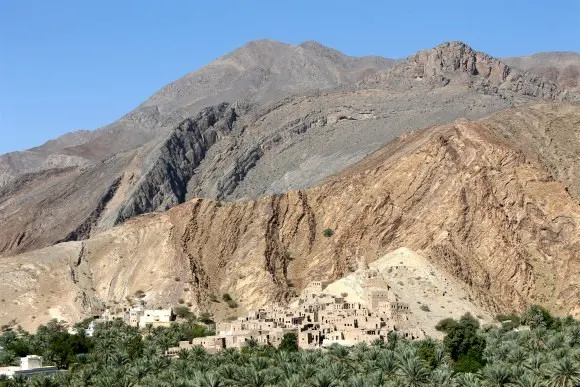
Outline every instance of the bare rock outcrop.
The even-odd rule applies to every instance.
[[[501,58],[504,62],[513,67],[536,74],[540,75],[564,89],[574,92],[580,91],[580,54],[573,52],[547,52],[521,57],[517,57]]]
[[[0,190],[0,219],[5,226],[0,234],[0,254],[13,254],[66,241],[82,240],[97,232],[108,228],[128,218],[145,212],[162,211],[185,200],[187,184],[196,168],[209,148],[230,131],[237,118],[236,109],[226,103],[203,110],[167,133],[164,141],[149,144],[133,152],[126,152],[91,166],[62,168],[26,174]]]
[[[567,94],[553,83],[539,75],[514,70],[501,61],[484,53],[476,51],[462,42],[447,42],[429,50],[421,51],[390,68],[365,79],[363,83],[369,84],[378,83],[412,86],[413,82],[420,81],[445,86],[452,82],[471,82],[475,89],[489,93],[500,93],[507,90],[523,95],[554,100],[561,100]]]
[[[504,64],[461,43],[447,43],[396,62],[373,57],[353,58],[313,42],[295,46],[269,41],[251,43],[162,89],[142,105],[113,124],[100,130],[67,135],[30,151],[0,157],[0,221],[7,226],[0,231],[0,255],[12,255],[64,241],[82,240],[142,213],[165,210],[194,197],[227,200],[248,199],[311,187],[356,162],[398,136],[419,127],[447,123],[458,118],[478,119],[496,111],[549,99],[561,99],[565,93],[540,77],[512,71]],[[364,76],[377,82],[355,84]]]
[[[212,308],[211,299],[228,292],[243,306],[255,307],[276,301],[282,302],[312,279],[337,279],[350,271],[355,262],[355,249],[369,261],[400,247],[411,248],[469,287],[474,299],[490,311],[520,310],[532,302],[549,306],[555,313],[579,315],[578,282],[580,278],[579,246],[580,204],[557,175],[545,164],[531,145],[506,135],[496,124],[497,116],[479,122],[463,120],[404,135],[324,183],[312,188],[240,202],[219,202],[206,199],[194,199],[164,212],[139,216],[81,242],[70,242],[4,259],[0,263],[0,294],[14,294],[13,302],[4,303],[0,323],[13,315],[22,316],[19,323],[29,326],[45,321],[57,313],[71,319],[84,311],[75,295],[85,292],[87,298],[114,304],[142,289],[147,305],[173,305],[181,298],[203,310]],[[511,121],[509,125],[526,125],[510,129],[514,133],[527,131],[531,137],[543,124],[541,111],[547,111],[564,126],[577,133],[578,104],[562,104],[513,110],[508,114],[526,116],[524,121]],[[58,277],[61,284],[50,293],[49,289],[67,259],[74,262],[82,248],[88,286],[75,284],[72,279]],[[329,238],[322,234],[326,227],[335,231]]]

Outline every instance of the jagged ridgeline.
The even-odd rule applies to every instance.
[[[34,306],[38,322],[56,316],[80,316],[91,302],[116,302],[146,286],[152,302],[174,303],[185,296],[198,307],[209,308],[211,295],[230,293],[249,307],[285,298],[317,276],[335,280],[348,272],[350,248],[366,248],[369,261],[400,247],[410,247],[470,286],[485,306],[494,311],[525,307],[529,302],[556,302],[558,313],[578,313],[575,293],[578,183],[578,108],[572,92],[537,74],[518,70],[458,42],[446,43],[398,61],[374,57],[353,58],[312,42],[296,46],[269,41],[252,42],[169,85],[120,120],[94,132],[71,133],[32,150],[0,156],[0,241],[1,289],[28,297],[10,305],[5,314]],[[70,268],[82,252],[85,269],[70,280]],[[191,294],[184,294],[184,285],[173,280],[178,277],[193,283]],[[58,278],[53,297],[44,290]]]

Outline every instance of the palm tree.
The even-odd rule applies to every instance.
[[[414,387],[423,386],[427,384],[429,380],[429,371],[422,360],[414,356],[408,356],[410,350],[399,357],[399,365],[396,374],[401,386]]]
[[[546,368],[548,380],[548,386],[553,387],[559,387],[576,386],[580,384],[580,367],[568,357],[565,357],[554,363],[549,363]]]
[[[245,368],[240,368],[237,380],[234,381],[233,385],[243,387],[265,387],[272,383],[273,381],[270,374],[266,370],[258,371],[252,367],[243,367]]]
[[[432,371],[430,376],[428,385],[433,387],[446,386],[452,385],[453,371],[449,365],[445,364],[438,367],[433,371]]]
[[[394,376],[397,369],[397,363],[393,352],[389,351],[383,351],[380,357],[375,363],[375,367],[379,370],[389,378]]]
[[[315,376],[319,371],[318,367],[313,364],[309,363],[300,362],[298,363],[297,372],[305,379],[309,379]]]
[[[282,387],[303,387],[305,384],[304,380],[303,380],[297,375],[292,375],[284,379],[280,385]]]
[[[193,378],[195,374],[201,367],[195,367],[193,363],[187,360],[178,359],[173,361],[171,365],[171,369],[175,371],[179,377],[187,379]]]
[[[216,371],[223,379],[229,382],[235,380],[239,372],[239,370],[237,366],[233,364],[230,363],[226,363],[219,366]]]
[[[470,373],[459,373],[454,379],[455,385],[458,387],[479,387],[482,385],[481,382],[479,375],[474,374]]]
[[[316,387],[337,387],[339,382],[337,378],[329,372],[325,371],[321,371],[316,374],[310,381],[307,386]]]
[[[528,357],[524,363],[524,367],[525,367],[537,376],[538,376],[542,375],[544,366],[547,362],[545,355],[538,353]]]
[[[525,351],[520,347],[516,347],[508,354],[507,358],[510,364],[522,365],[528,358],[528,353]]]
[[[504,365],[500,363],[494,363],[484,367],[481,372],[485,386],[494,387],[500,387],[509,385],[511,383],[513,376],[509,368]]]
[[[215,373],[211,372],[205,373],[197,373],[193,380],[192,387],[220,387],[225,386],[224,380]]]
[[[144,377],[148,375],[150,368],[148,364],[145,360],[141,359],[138,359],[133,363],[131,368],[128,369],[127,374],[132,378],[138,382],[140,382]]]
[[[383,385],[375,382],[373,383],[367,383],[367,381],[363,376],[359,375],[354,375],[341,385],[343,387],[366,387],[370,385],[376,386],[381,385]]]
[[[251,339],[246,341],[244,347],[244,349],[246,349],[250,351],[257,349],[259,346],[259,344],[257,340],[252,338]]]
[[[43,375],[39,376],[36,376],[30,379],[28,383],[27,382],[27,386],[34,387],[56,387],[58,386],[55,381],[51,377]]]
[[[573,348],[574,347],[580,346],[580,326],[575,325],[570,327],[567,331],[567,337],[568,345]]]
[[[529,372],[515,378],[513,385],[517,386],[518,387],[541,387],[545,386],[543,379],[532,373],[529,373]]]
[[[77,387],[85,384],[81,383],[72,376],[74,376],[72,372],[57,372],[53,377],[55,384],[56,385],[60,387]]]
[[[9,386],[12,387],[25,387],[27,383],[27,378],[21,375],[15,375],[9,383]]]

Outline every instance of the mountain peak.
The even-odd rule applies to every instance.
[[[455,82],[466,84],[471,84],[476,88],[486,92],[497,92],[501,89],[507,89],[522,95],[559,100],[563,98],[566,93],[549,80],[537,75],[514,70],[505,63],[498,59],[474,49],[462,41],[448,41],[440,44],[430,49],[420,51],[408,57],[389,69],[366,78],[363,82],[368,84],[379,83],[390,85],[406,85],[403,87],[413,87],[413,82],[420,81],[442,86]]]

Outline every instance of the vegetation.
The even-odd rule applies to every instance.
[[[190,311],[189,307],[183,306],[177,306],[173,308],[173,311],[176,316],[180,318],[193,318],[194,316],[192,312]]]
[[[237,302],[233,300],[231,300],[227,302],[228,306],[231,308],[237,308],[238,306]]]
[[[348,348],[335,345],[326,350],[298,350],[296,334],[290,333],[285,335],[279,348],[261,346],[254,340],[248,341],[242,350],[226,349],[217,354],[209,354],[200,347],[181,351],[177,359],[167,359],[161,354],[179,341],[209,333],[193,320],[166,328],[152,328],[142,336],[136,329],[117,322],[98,325],[92,338],[68,335],[56,322],[40,328],[36,334],[8,332],[0,336],[0,362],[10,363],[19,355],[30,353],[42,354],[49,362],[71,370],[57,375],[33,378],[29,380],[0,381],[0,385],[63,386],[337,386],[580,386],[580,323],[571,318],[554,318],[542,308],[533,307],[519,318],[530,326],[530,330],[514,330],[503,327],[480,327],[478,320],[468,314],[457,320],[445,319],[437,325],[445,335],[444,341],[432,340],[408,341],[394,332],[389,333],[387,342],[379,341]],[[512,316],[500,322],[515,321]]]
[[[328,238],[334,235],[334,231],[332,229],[328,228],[327,227],[324,231],[323,229],[323,236]]]

